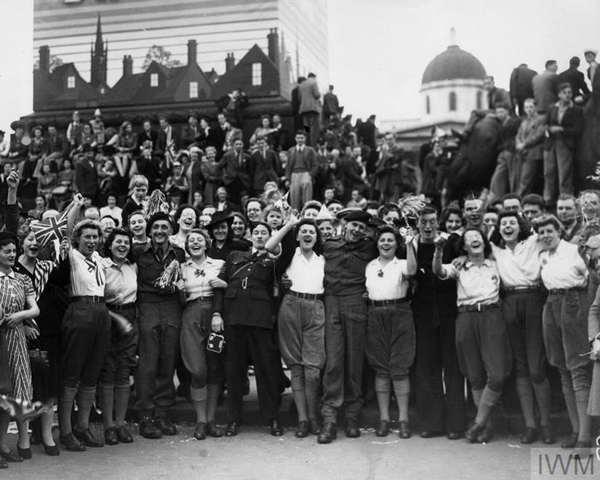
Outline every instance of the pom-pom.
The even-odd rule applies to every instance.
[[[161,289],[175,291],[176,289],[176,284],[179,279],[180,275],[180,265],[177,260],[173,260],[165,269],[163,273],[154,281],[154,286]]]

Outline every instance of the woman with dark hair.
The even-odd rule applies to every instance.
[[[211,245],[208,246],[207,255],[211,258],[215,259],[226,260],[228,255],[233,251],[240,251],[244,252],[248,250],[250,245],[245,241],[234,240],[232,225],[235,219],[233,215],[231,215],[226,212],[216,212],[212,217],[210,222],[205,227],[209,234],[212,240]]]
[[[406,237],[407,253],[407,260],[402,260],[397,257],[398,247],[402,239],[391,226],[384,226],[378,231],[377,240],[379,256],[367,264],[365,271],[366,285],[368,296],[368,311],[366,353],[367,360],[375,372],[375,390],[381,419],[375,433],[378,437],[388,436],[390,428],[389,404],[391,391],[395,393],[399,410],[399,437],[405,439],[410,438],[411,434],[408,423],[408,407],[410,388],[408,373],[415,356],[415,331],[412,312],[407,300],[409,286],[408,279],[417,273],[416,253],[411,237]]]
[[[43,250],[29,224],[25,224],[20,231],[18,236],[22,238],[22,252],[15,266],[15,270],[31,280],[40,312],[35,322],[39,335],[31,345],[47,353],[49,368],[42,372],[37,373],[33,372],[33,393],[36,400],[56,400],[59,392],[59,365],[61,352],[60,331],[60,325],[68,304],[68,298],[64,287],[68,282],[68,278],[61,278],[54,261],[40,259],[40,254],[50,256],[48,251]],[[54,412],[43,412],[39,419],[34,420],[31,424],[32,431],[38,442],[42,443],[46,453],[51,456],[59,455],[59,451],[53,439],[52,429]],[[61,250],[68,251],[69,243],[66,237],[61,243]]]
[[[250,246],[250,241],[246,237],[248,226],[248,222],[246,218],[242,213],[234,211],[230,214],[233,218],[232,227],[232,239],[235,240],[240,241]]]
[[[498,227],[494,231],[490,240],[502,283],[502,311],[511,347],[517,392],[525,420],[526,429],[521,436],[521,443],[528,444],[533,443],[538,437],[534,408],[534,394],[539,408],[541,428],[539,432],[545,444],[552,444],[556,441],[550,425],[550,408],[551,398],[550,385],[546,375],[547,361],[543,340],[542,313],[546,295],[542,287],[540,258],[540,244],[536,235],[532,235],[530,226],[515,210],[499,213]]]
[[[492,436],[491,425],[489,421],[493,408],[501,397],[503,385],[511,370],[511,351],[505,324],[503,320],[499,302],[500,278],[496,262],[490,259],[491,246],[479,229],[472,227],[467,227],[462,235],[461,246],[466,255],[466,262],[462,267],[458,268],[451,264],[442,264],[443,249],[448,239],[440,235],[435,240],[436,248],[433,259],[433,272],[442,279],[453,278],[457,280],[457,295],[458,315],[456,321],[456,347],[460,370],[471,383],[474,402],[477,408],[477,414],[474,422],[464,435],[470,443],[484,443],[490,440]]]
[[[100,261],[105,271],[106,281],[104,296],[109,311],[126,318],[129,326],[113,322],[111,330],[111,340],[110,347],[100,374],[98,388],[104,426],[104,440],[107,445],[113,445],[119,443],[131,443],[133,439],[125,424],[125,417],[129,402],[130,384],[129,379],[137,363],[136,357],[138,338],[138,312],[135,304],[137,297],[137,265],[132,259],[132,234],[116,227],[108,236],[104,244],[104,258]],[[113,422],[113,412],[115,417]]]
[[[222,432],[216,426],[214,418],[223,377],[222,365],[218,354],[207,350],[207,340],[211,331],[222,332],[224,327],[221,316],[212,316],[212,306],[215,288],[223,288],[227,285],[217,277],[225,261],[207,257],[207,250],[211,243],[208,233],[202,229],[193,229],[188,236],[184,248],[190,257],[181,267],[181,279],[177,286],[185,295],[186,305],[183,312],[180,340],[182,359],[191,376],[190,394],[196,415],[196,425],[193,435],[197,440],[204,440],[208,434],[213,437],[222,437]]]
[[[224,292],[216,289],[213,307],[213,322],[222,315],[225,323],[227,344],[228,422],[225,434],[229,436],[237,436],[242,414],[242,405],[244,384],[246,376],[248,355],[252,358],[255,368],[259,402],[261,414],[269,423],[271,435],[280,436],[284,433],[278,415],[281,360],[278,354],[273,333],[275,316],[274,283],[274,259],[268,255],[265,246],[271,234],[270,226],[263,222],[257,222],[252,229],[253,252],[231,252],[218,276],[228,284]]]
[[[170,242],[184,250],[187,237],[191,230],[198,227],[199,212],[192,206],[188,204],[184,204],[179,206],[175,213],[173,221],[175,226],[175,234],[169,238]]]
[[[7,347],[8,356],[7,360],[12,387],[8,394],[13,397],[30,403],[33,397],[31,371],[27,346],[27,335],[31,338],[38,335],[23,323],[38,316],[40,312],[35,299],[35,294],[31,280],[26,276],[13,270],[17,256],[17,251],[19,244],[17,237],[13,233],[1,232],[0,237],[0,332]],[[11,451],[8,445],[8,427],[10,420],[10,415],[6,410],[0,409],[0,457],[8,462],[21,462],[25,458],[31,458],[31,451],[29,447],[28,422],[20,418],[15,418],[19,432],[17,445],[18,455]],[[5,468],[2,461],[0,468]]]
[[[259,138],[267,139],[272,132],[277,131],[271,127],[269,115],[263,114],[260,119],[260,124],[254,131],[250,139],[250,145],[256,144]]]
[[[559,369],[563,393],[573,431],[570,437],[562,443],[562,448],[587,448],[593,446],[590,434],[591,419],[587,414],[587,409],[591,383],[592,367],[588,355],[580,355],[590,349],[588,338],[588,310],[589,306],[586,291],[588,272],[585,263],[578,252],[578,246],[567,242],[561,239],[562,228],[557,218],[552,215],[544,215],[535,220],[534,227],[540,240],[542,250],[540,254],[541,278],[549,294],[543,308],[543,337],[549,363]]]
[[[450,234],[454,233],[459,231],[463,225],[463,217],[461,209],[455,204],[451,204],[446,207],[442,212],[440,222],[440,231]]]
[[[301,218],[293,213],[288,222],[270,238],[266,245],[266,249],[273,253],[281,252],[278,270],[286,275],[291,283],[291,287],[283,299],[279,312],[278,330],[281,355],[291,372],[291,384],[294,400],[298,414],[298,428],[295,435],[299,438],[305,437],[310,433],[317,436],[320,432],[320,426],[318,421],[321,372],[325,364],[325,348],[324,344],[325,322],[323,299],[324,289],[323,285],[325,261],[322,255],[320,232],[314,220]]]

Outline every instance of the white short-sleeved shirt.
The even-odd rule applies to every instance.
[[[96,296],[103,297],[105,293],[105,287],[106,281],[105,272],[100,255],[95,251],[90,258],[86,258],[82,253],[75,249],[72,249],[69,254],[69,258],[71,267],[70,278],[70,296]]]
[[[313,252],[310,260],[303,255],[300,248],[296,247],[294,255],[290,264],[286,270],[286,273],[292,283],[291,290],[298,293],[315,294],[324,294],[324,285],[323,287],[325,261],[324,257]]]
[[[206,257],[205,261],[201,265],[197,265],[192,259],[188,260],[182,265],[181,274],[185,285],[186,301],[191,301],[201,297],[208,297],[213,296],[213,288],[210,284],[210,280],[217,278],[220,271],[225,262],[221,260]]]
[[[106,281],[104,297],[107,304],[112,304],[123,305],[135,302],[137,297],[137,264],[126,261],[122,266],[118,266],[111,258],[104,258],[100,261],[105,270]]]
[[[380,301],[383,300],[393,300],[406,297],[409,285],[407,277],[408,269],[407,264],[407,260],[402,260],[395,257],[388,264],[382,267],[378,258],[373,260],[367,264],[365,271],[365,276],[366,280],[365,284],[368,294],[370,300]]]
[[[588,271],[584,262],[579,254],[577,245],[561,240],[555,252],[542,251],[539,256],[541,267],[541,277],[545,287],[550,290],[553,289],[566,289],[583,287],[587,285]]]
[[[540,250],[540,246],[536,235],[530,235],[527,239],[518,242],[513,251],[509,248],[500,248],[492,243],[492,250],[496,261],[499,274],[503,284],[506,287],[516,287],[535,286],[541,284],[541,268],[539,256]]]
[[[487,258],[480,266],[469,261],[459,270],[451,264],[443,264],[444,274],[443,278],[453,278],[457,280],[457,305],[492,304],[499,301],[500,281],[500,277],[496,262]]]

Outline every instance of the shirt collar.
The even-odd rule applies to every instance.
[[[572,108],[574,105],[574,103],[571,99],[568,104],[564,107],[567,108]],[[559,101],[557,102],[556,102],[555,106],[559,108],[561,107],[561,102]]]
[[[471,261],[469,260],[468,259],[464,266],[464,269],[467,270],[471,267],[476,265]],[[492,261],[491,260],[486,258],[481,266],[490,267],[491,267],[492,263]]]
[[[214,264],[214,259],[213,259],[210,257],[206,256],[203,265],[206,264],[210,265]],[[190,258],[185,263],[186,266],[194,267],[198,265]]]
[[[14,270],[12,270],[7,274],[0,272],[0,278],[9,277],[7,278],[16,279]]]

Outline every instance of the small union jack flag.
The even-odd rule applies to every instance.
[[[54,240],[60,241],[67,234],[67,225],[68,221],[67,218],[72,204],[70,204],[59,216],[46,219],[38,222],[34,222],[31,224],[31,228],[35,235],[37,240],[41,247]]]

